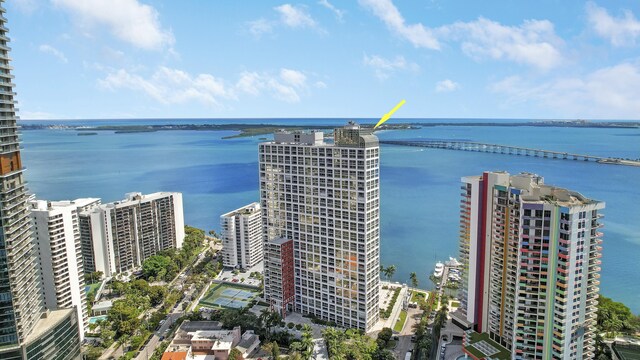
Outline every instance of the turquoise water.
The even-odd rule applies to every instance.
[[[436,261],[457,255],[459,217],[460,177],[488,170],[527,171],[544,175],[547,183],[570,188],[590,197],[606,202],[601,288],[603,294],[628,304],[636,313],[640,313],[640,226],[640,168],[538,158],[444,150],[398,147],[383,145],[381,159],[381,203],[382,261],[384,265],[395,264],[398,269],[394,280],[408,281],[409,272],[417,271],[421,285],[426,286]],[[180,191],[184,194],[185,222],[206,229],[219,229],[219,215],[258,199],[257,137],[226,140],[220,138],[235,133],[227,131],[170,131],[151,133],[116,134],[104,131],[94,136],[78,136],[74,130],[23,130],[23,159],[29,188],[40,198],[51,200],[94,196],[106,202],[120,199],[128,192]],[[464,139],[597,155],[636,158],[640,157],[640,129],[600,129],[521,127],[463,127],[442,126],[406,131],[386,131],[377,133],[381,139]],[[343,124],[336,120],[315,120],[306,123]],[[225,123],[230,121],[185,120],[189,123],[215,122]],[[148,121],[120,121],[116,123],[149,123]]]
[[[89,323],[92,324],[97,323],[99,321],[106,320],[108,316],[106,315],[101,315],[103,316],[99,316],[91,317],[89,319]]]

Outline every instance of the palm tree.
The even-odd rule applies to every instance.
[[[390,265],[390,266],[386,268],[386,273],[389,281],[391,280],[396,271],[396,266],[394,265]]]
[[[268,308],[264,308],[261,312],[258,318],[265,328],[266,330],[266,339],[269,340],[271,335],[271,331],[272,327],[279,323],[281,319],[280,315],[276,312],[272,311]]]
[[[412,287],[417,288],[418,286],[418,281],[417,274],[415,272],[411,272],[410,275],[410,280],[412,284]]]
[[[322,335],[325,341],[330,358],[334,358],[340,351],[341,346],[343,342],[343,337],[344,333],[336,328],[330,327],[322,330]]]

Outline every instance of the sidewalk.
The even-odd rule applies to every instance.
[[[401,286],[400,292],[397,298],[392,311],[388,319],[380,319],[373,327],[369,332],[376,332],[381,330],[385,327],[393,328],[397,320],[402,309],[402,304],[404,299],[407,295],[408,291],[408,287],[404,285],[394,284],[389,283],[385,282],[381,282],[381,286],[391,286],[396,287]]]

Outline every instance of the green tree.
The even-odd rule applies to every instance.
[[[610,347],[605,343],[603,338],[600,333],[596,333],[595,340],[595,359],[598,360],[611,360],[612,358],[612,351]]]
[[[108,320],[111,324],[113,329],[116,333],[116,338],[120,338],[124,334],[133,334],[140,328],[140,320],[138,316],[147,305],[148,307],[148,300],[136,297],[127,297],[127,298],[114,301],[113,305],[108,314]]]
[[[385,269],[385,273],[387,277],[387,280],[391,281],[396,271],[396,266],[394,265],[390,265]]]
[[[104,346],[110,346],[113,342],[115,338],[116,333],[111,328],[104,326],[106,327],[101,327],[100,336]]]
[[[164,300],[167,293],[167,289],[163,286],[153,286],[149,287],[149,298],[152,306],[157,306],[161,304]]]
[[[85,282],[89,284],[92,284],[96,282],[101,280],[103,276],[103,272],[101,271],[95,271],[97,272],[93,272],[84,275]]]
[[[417,288],[419,283],[418,281],[417,274],[415,272],[411,272],[410,275],[410,279],[412,286],[412,287]]]
[[[262,350],[268,354],[271,358],[272,359],[278,359],[280,355],[280,348],[277,342],[273,341],[275,342],[270,342],[266,343],[262,346]]]
[[[228,358],[230,360],[242,360],[244,359],[241,352],[236,348],[234,347],[230,352]]]
[[[282,319],[279,313],[272,311],[268,308],[264,308],[260,313],[259,318],[260,324],[265,327],[266,332],[265,336],[267,341],[271,339],[271,329],[278,324],[279,324]]]
[[[391,339],[393,332],[391,328],[385,327],[378,334],[378,335],[377,339],[382,341],[383,347],[385,347]]]
[[[144,277],[147,278],[153,277],[157,279],[164,279],[165,281],[169,281],[173,279],[179,270],[178,266],[172,258],[168,256],[162,255],[157,254],[150,257],[145,260],[142,267]]]
[[[84,352],[84,359],[87,360],[95,360],[99,359],[102,354],[104,350],[104,348],[100,347],[88,346],[87,351]]]
[[[639,330],[636,320],[630,309],[622,303],[613,301],[614,300],[601,295],[598,300],[597,317],[597,327],[599,331],[604,332],[610,337],[615,337],[618,332],[633,333]]]

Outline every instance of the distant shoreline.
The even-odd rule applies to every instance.
[[[23,124],[21,126],[23,130],[40,130],[44,129],[65,130],[75,130],[80,132],[89,131],[93,132],[100,131],[113,131],[117,133],[132,133],[185,130],[198,131],[239,131],[239,134],[224,137],[225,139],[263,135],[272,133],[281,129],[290,130],[326,130],[335,127],[331,125],[309,125],[257,124],[163,124],[137,125],[121,125],[81,126],[54,124]],[[545,121],[523,122],[442,122],[424,123],[420,122],[384,124],[377,129],[384,130],[411,130],[425,127],[448,126],[471,127],[562,127],[585,128],[607,128],[636,129],[640,128],[640,122],[601,122],[576,120],[578,121]],[[371,124],[363,124],[363,128],[372,128]]]

